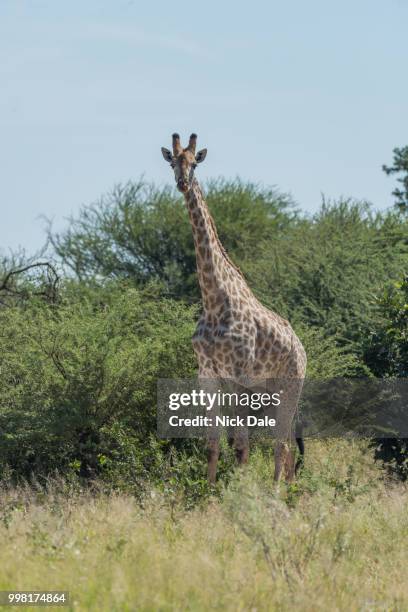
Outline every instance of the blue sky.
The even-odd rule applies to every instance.
[[[65,218],[76,213],[81,205],[93,202],[119,182],[141,177],[161,183],[173,181],[170,170],[160,156],[160,146],[169,146],[171,133],[178,130],[186,139],[192,130],[199,134],[199,147],[208,147],[208,156],[198,173],[201,178],[238,176],[288,191],[303,209],[313,211],[320,205],[322,191],[327,197],[351,196],[371,201],[377,209],[391,205],[394,180],[381,172],[381,164],[392,160],[392,147],[408,145],[408,81],[406,77],[408,4],[405,0],[345,0],[331,3],[326,0],[245,1],[235,0],[168,1],[96,0],[62,2],[34,0],[0,0],[0,141],[1,213],[0,244],[3,251],[21,245],[32,252],[44,243],[42,214],[53,219],[56,229],[64,228]]]

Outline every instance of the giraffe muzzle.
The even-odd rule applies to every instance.
[[[188,182],[182,179],[181,178],[178,182],[177,180],[177,187],[181,192],[185,193],[188,191],[189,187],[189,186]]]

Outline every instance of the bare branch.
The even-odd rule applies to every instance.
[[[18,267],[13,267],[5,274],[0,282],[0,304],[8,305],[4,298],[6,297],[27,298],[31,295],[42,297],[51,303],[57,302],[58,286],[60,278],[55,267],[48,261],[44,262],[35,262],[22,265]],[[45,283],[37,289],[30,291],[25,287],[19,288],[17,284],[18,277],[31,271],[41,271],[45,276]]]

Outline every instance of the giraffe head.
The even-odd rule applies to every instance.
[[[183,193],[187,193],[191,187],[194,176],[194,171],[198,163],[204,161],[207,153],[207,149],[202,149],[196,153],[196,146],[197,134],[191,134],[188,146],[184,149],[180,143],[180,136],[176,133],[172,135],[173,153],[169,150],[163,147],[161,149],[164,159],[169,162],[174,171],[177,188]]]

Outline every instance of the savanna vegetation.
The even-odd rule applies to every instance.
[[[258,441],[246,472],[235,474],[231,452],[224,443],[216,489],[206,483],[203,444],[198,440],[159,440],[156,435],[156,379],[193,377],[197,369],[190,339],[200,309],[193,242],[183,199],[176,192],[139,182],[117,188],[70,220],[66,230],[58,234],[48,227],[49,249],[41,258],[5,257],[1,263],[0,304],[0,528],[3,545],[0,552],[0,589],[43,588],[44,571],[49,586],[72,591],[72,608],[103,610],[299,609],[308,610],[407,609],[408,591],[400,580],[400,570],[408,561],[404,539],[407,535],[406,440],[309,442],[305,468],[299,481],[276,492],[272,485],[273,463],[270,443]],[[345,376],[406,377],[408,361],[408,219],[402,205],[378,214],[367,203],[350,200],[324,201],[316,215],[305,215],[285,194],[237,181],[215,181],[206,186],[207,199],[222,242],[260,300],[290,320],[308,352],[308,375],[322,378]]]
[[[119,612],[137,610],[266,610],[304,610],[308,612],[334,610],[390,610],[402,612],[408,608],[408,593],[403,569],[407,564],[408,517],[407,512],[408,490],[404,484],[384,480],[381,468],[373,462],[364,443],[331,440],[309,442],[306,466],[297,484],[289,486],[278,495],[272,484],[273,462],[270,450],[259,448],[253,453],[247,471],[233,474],[228,486],[222,485],[217,495],[189,506],[175,484],[146,490],[140,499],[126,493],[104,491],[98,486],[84,488],[68,480],[51,479],[44,485],[3,486],[0,495],[0,589],[52,588],[70,590],[70,609]]]

